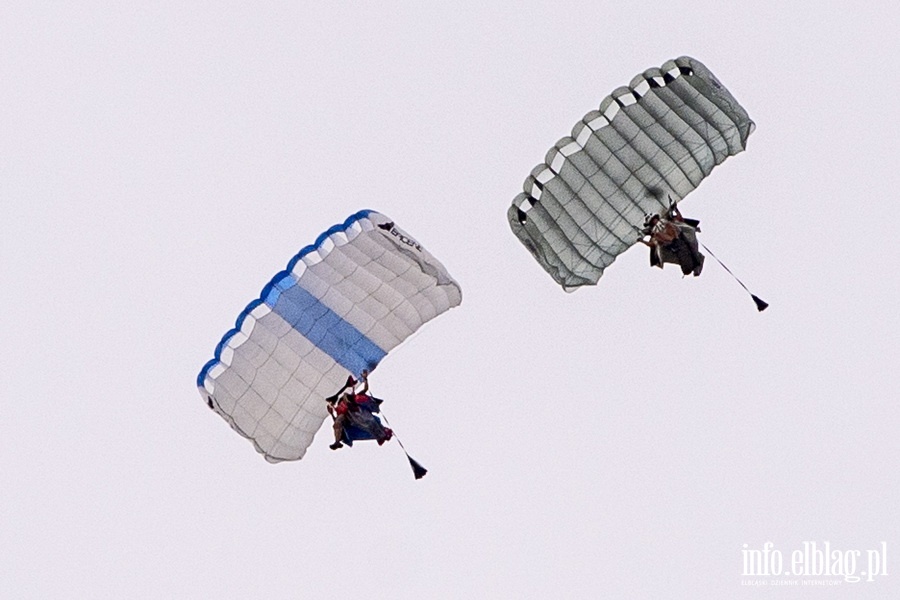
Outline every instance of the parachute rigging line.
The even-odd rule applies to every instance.
[[[416,480],[423,478],[427,473],[427,469],[411,457],[402,442],[396,434],[396,432],[390,424],[383,411],[381,411],[381,418],[385,423],[394,433],[393,437],[396,439],[401,448],[404,452],[409,462]]]
[[[759,312],[764,311],[769,305],[769,304],[751,292],[747,287],[707,246],[701,243],[700,245],[740,284],[753,300]]]

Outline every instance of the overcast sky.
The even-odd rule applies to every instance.
[[[0,596],[12,598],[886,598],[900,595],[900,452],[897,378],[900,288],[894,234],[900,173],[900,84],[896,72],[900,10],[895,2],[776,2],[455,2],[49,3],[6,1],[0,7],[0,288],[3,342],[0,348]],[[325,429],[301,462],[270,465],[205,405],[195,387],[196,375],[241,310],[294,254],[322,231],[364,207],[386,213],[438,257],[463,287],[463,304],[428,325],[384,360],[371,380],[399,437],[430,474],[415,482],[397,443],[330,452]],[[745,152],[720,165],[683,204],[683,212],[702,221],[701,240],[772,308],[762,314],[723,269],[709,259],[701,278],[682,279],[676,268],[650,269],[643,246],[622,255],[595,287],[564,294],[511,234],[504,214],[529,172],[584,114],[639,72],[686,53],[706,63],[758,123]],[[868,551],[887,547],[888,576],[827,587],[742,585],[742,552],[771,542],[787,558],[808,541],[861,554],[860,572]]]

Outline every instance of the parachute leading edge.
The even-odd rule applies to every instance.
[[[716,165],[744,150],[749,136],[755,126],[745,110],[705,66],[691,57],[680,57],[636,76],[627,87],[620,87],[601,102],[599,110],[588,113],[573,129],[570,137],[562,138],[524,182],[524,191],[514,199],[507,215],[511,229],[544,269],[568,292],[584,285],[594,285],[617,256],[636,243],[646,214],[666,210],[671,199],[678,202],[695,189]]]
[[[196,379],[199,390],[206,403],[271,462],[301,459],[327,415],[325,399],[342,387],[349,375],[359,378],[364,370],[373,370],[388,353],[428,321],[461,303],[461,289],[438,260],[384,215],[364,209],[325,232],[290,261],[286,270],[277,274],[239,316],[234,329],[227,332]]]

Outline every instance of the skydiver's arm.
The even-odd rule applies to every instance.
[[[369,389],[368,384],[368,370],[363,370],[361,376],[363,382],[363,386],[359,393],[363,394],[367,394]]]
[[[356,379],[351,375],[353,374],[349,375],[344,387],[342,388],[341,392],[342,392],[348,388],[352,388],[353,387],[358,383]]]

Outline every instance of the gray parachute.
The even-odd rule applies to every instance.
[[[715,166],[746,148],[747,139],[756,126],[741,105],[704,65],[691,57],[680,57],[636,76],[627,87],[620,87],[602,101],[598,110],[589,112],[573,129],[570,137],[562,138],[547,154],[544,162],[533,169],[508,212],[508,220],[514,233],[549,274],[567,291],[596,283],[615,258],[637,242],[646,214],[665,210],[671,201],[677,202],[693,191]]]

